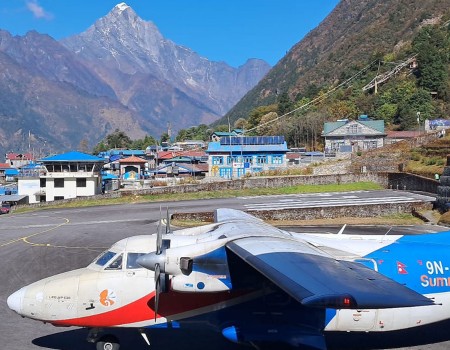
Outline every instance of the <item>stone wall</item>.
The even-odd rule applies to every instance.
[[[288,221],[297,220],[328,219],[346,217],[375,217],[399,214],[404,213],[414,213],[418,211],[432,209],[432,203],[389,203],[385,204],[359,205],[351,206],[304,208],[298,208],[279,210],[267,210],[250,212],[251,214],[264,220],[284,220]],[[213,222],[214,212],[202,212],[198,213],[174,213],[172,216],[173,219],[182,220],[196,220]]]
[[[425,177],[413,174],[407,173],[387,173],[388,179],[388,184],[387,188],[391,189],[402,190],[418,191],[433,194],[437,194],[437,189],[439,185],[439,181]]]

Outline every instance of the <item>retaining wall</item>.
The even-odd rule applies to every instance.
[[[347,217],[375,217],[399,214],[404,213],[414,213],[418,211],[432,209],[433,203],[390,203],[388,204],[359,205],[351,206],[304,208],[297,208],[278,210],[252,211],[251,214],[264,220],[301,220],[324,219]],[[173,219],[184,220],[191,220],[208,221],[213,222],[214,212],[189,213],[174,213],[172,216]]]

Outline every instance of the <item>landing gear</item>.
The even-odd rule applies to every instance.
[[[106,335],[102,337],[96,342],[96,350],[118,350],[120,349],[120,345],[119,340],[114,336],[110,335]]]

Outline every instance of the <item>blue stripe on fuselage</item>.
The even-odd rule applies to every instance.
[[[450,230],[442,233],[404,236],[395,242],[366,256],[366,258],[373,259],[377,264],[379,272],[388,277],[422,294],[446,292],[450,292]]]

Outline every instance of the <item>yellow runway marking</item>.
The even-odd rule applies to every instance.
[[[70,220],[66,218],[59,218],[64,220],[64,222],[45,230],[23,237],[18,238],[7,242],[0,245],[2,247],[10,245],[14,243],[22,242],[32,246],[39,247],[50,247],[54,248],[73,249],[83,249],[97,251],[107,249],[107,247],[87,247],[67,246],[63,246],[55,245],[48,243],[34,243],[29,240],[31,238],[54,230],[60,227],[69,224]]]
[[[65,221],[62,223],[57,225],[50,228],[49,229],[38,232],[35,233],[27,236],[18,238],[7,242],[0,245],[0,247],[2,247],[15,243],[22,241],[28,244],[34,244],[30,242],[29,243],[28,239],[35,236],[49,232],[58,228],[69,223],[71,221],[70,220],[66,218],[61,218]],[[45,245],[47,244],[42,244]]]

